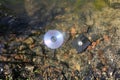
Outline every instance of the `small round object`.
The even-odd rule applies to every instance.
[[[4,67],[3,64],[0,64],[0,76],[2,74],[4,69],[2,68]]]
[[[0,68],[0,72],[3,72],[3,68],[1,66]]]
[[[64,37],[62,33],[60,31],[56,30],[49,30],[44,36],[44,42],[47,47],[52,49],[56,49],[60,47],[63,43],[64,41]]]
[[[81,46],[83,45],[83,42],[82,41],[78,41],[78,45]]]

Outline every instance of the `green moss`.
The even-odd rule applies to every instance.
[[[108,0],[75,0],[73,4],[73,8],[75,12],[78,11],[76,12],[81,11],[82,8],[87,9],[88,8],[100,10],[105,7],[108,6],[107,2],[106,1]]]
[[[93,3],[96,9],[100,10],[104,7],[108,6],[106,2],[104,1],[106,0],[95,0]]]
[[[79,11],[81,7],[85,4],[86,0],[78,0],[74,3],[73,7],[74,5],[74,10],[77,11]]]

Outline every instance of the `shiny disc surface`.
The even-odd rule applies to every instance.
[[[64,40],[63,34],[59,31],[57,30],[50,30],[47,32],[46,33],[44,36],[44,42],[47,47],[53,49],[57,49],[58,48],[63,44]]]

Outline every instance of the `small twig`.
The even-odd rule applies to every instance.
[[[67,79],[64,72],[62,72],[62,74],[65,80],[67,80]]]
[[[57,59],[56,56],[56,49],[54,49],[53,52],[53,59],[57,60],[55,59]]]

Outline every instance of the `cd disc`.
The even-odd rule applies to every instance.
[[[44,42],[47,47],[53,49],[57,49],[58,48],[63,44],[64,40],[63,34],[59,31],[57,30],[49,30],[44,36]]]

